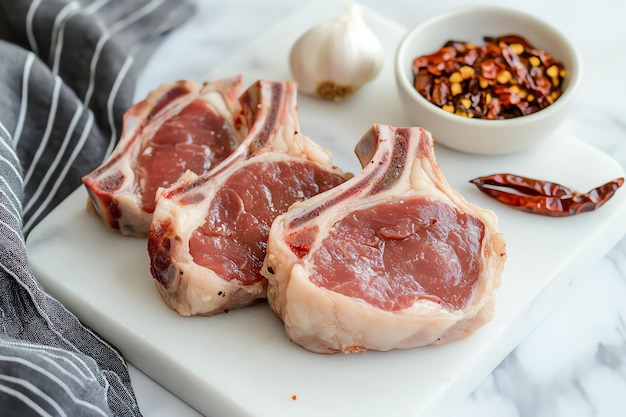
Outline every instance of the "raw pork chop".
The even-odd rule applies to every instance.
[[[173,184],[187,169],[199,174],[205,173],[228,156],[241,141],[246,132],[239,132],[234,125],[234,118],[240,111],[238,97],[243,90],[242,76],[235,77],[204,84],[201,89],[193,81],[182,81],[162,85],[148,95],[146,99],[134,105],[125,113],[123,130],[119,143],[108,159],[99,167],[82,179],[89,193],[89,208],[101,216],[108,227],[125,235],[146,237],[151,223],[156,189]]]
[[[289,338],[308,350],[323,353],[387,350],[442,343],[465,337],[492,318],[494,297],[505,261],[505,244],[497,226],[495,213],[473,206],[448,184],[435,159],[431,134],[420,128],[395,128],[384,125],[374,125],[357,144],[356,151],[364,168],[360,174],[334,189],[293,206],[273,223],[268,241],[267,253],[262,272],[269,281],[267,295],[271,308],[283,320]]]
[[[272,222],[276,216],[286,211],[292,203],[303,200],[343,183],[347,176],[331,163],[330,154],[299,131],[296,109],[296,83],[260,81],[250,87],[241,97],[243,124],[249,125],[249,134],[231,156],[206,175],[202,176],[186,173],[174,186],[159,191],[148,243],[152,274],[163,298],[168,305],[182,315],[212,315],[248,305],[258,299],[265,297],[267,284],[260,271],[265,254],[267,236]]]

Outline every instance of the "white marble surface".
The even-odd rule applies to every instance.
[[[623,415],[626,404],[626,239],[624,238],[562,298],[554,309],[463,403],[451,417],[609,417]],[[626,60],[622,47],[626,41],[626,26],[623,21],[626,11],[626,3],[609,0],[527,0],[523,2],[481,0],[481,4],[505,5],[531,13],[552,23],[570,38],[580,53],[584,63],[584,82],[573,106],[572,114],[561,127],[610,154],[626,169],[626,111],[621,101],[626,95],[626,82],[623,76]],[[186,78],[201,80],[210,68],[242,47],[254,37],[282,19],[301,4],[298,0],[233,1],[200,1],[197,15],[169,37],[153,56],[141,77],[135,97],[142,98],[160,82]],[[142,410],[147,417],[168,416],[199,416],[196,412],[131,366],[131,376]],[[360,0],[362,4],[408,28],[429,16],[467,3],[460,0],[421,2],[413,0]]]

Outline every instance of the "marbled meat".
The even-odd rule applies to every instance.
[[[293,206],[274,221],[270,233],[262,273],[268,280],[267,298],[271,308],[283,321],[287,334],[292,341],[313,352],[326,353],[402,349],[433,344],[441,344],[466,337],[492,318],[495,291],[499,286],[506,257],[505,244],[494,213],[471,204],[447,182],[435,158],[431,134],[421,128],[396,128],[385,125],[374,125],[357,144],[356,152],[364,168],[360,173],[336,188]]]
[[[242,115],[239,123],[248,126],[248,135],[232,154],[207,175],[199,176],[188,172],[169,188],[161,189],[157,194],[153,221],[148,240],[151,273],[164,300],[173,309],[182,315],[212,315],[243,307],[265,298],[267,283],[260,271],[265,255],[267,237],[273,220],[295,202],[302,201],[343,183],[348,176],[332,164],[330,153],[301,133],[296,110],[296,83],[260,81],[251,86],[241,97]]]
[[[200,175],[210,170],[229,155],[246,135],[233,121],[240,111],[238,98],[243,90],[242,77],[238,76],[206,83],[200,88],[195,82],[186,80],[164,84],[150,93],[146,98],[128,109],[124,116],[123,132],[117,146],[105,162],[82,179],[89,195],[88,208],[98,214],[110,229],[129,236],[147,236],[150,226],[155,205],[155,197],[158,187],[169,187],[188,170]]]

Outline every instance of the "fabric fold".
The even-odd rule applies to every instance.
[[[25,248],[25,237],[43,218],[81,184],[81,177],[99,165],[113,148],[120,134],[123,112],[131,106],[137,74],[163,35],[183,23],[193,12],[193,4],[187,1],[167,0],[79,0],[0,0],[0,364],[0,409],[4,415],[26,416],[30,415],[141,416],[131,385],[125,361],[120,352],[83,324],[58,301],[45,292],[30,269]]]

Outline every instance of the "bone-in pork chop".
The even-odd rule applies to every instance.
[[[319,353],[358,352],[370,349],[383,351],[443,343],[465,337],[492,318],[495,291],[499,284],[506,256],[504,240],[499,231],[495,214],[469,203],[446,180],[435,159],[431,134],[420,128],[398,128],[376,124],[359,142],[356,151],[364,168],[362,172],[332,190],[295,205],[275,220],[271,229],[262,273],[268,280],[267,296],[271,308],[283,320],[289,339],[307,349]]]
[[[109,228],[128,236],[147,236],[155,204],[155,195],[158,188],[170,186],[188,170],[201,175],[226,158],[241,141],[246,133],[233,123],[240,110],[238,97],[243,90],[242,76],[235,77],[206,83],[200,88],[196,83],[187,80],[164,84],[150,93],[146,99],[134,105],[125,113],[122,135],[114,151],[102,165],[83,178],[83,182],[89,193],[89,208],[97,213]]]
[[[265,297],[267,284],[260,271],[265,254],[267,237],[273,220],[295,202],[304,200],[344,182],[347,177],[339,168],[333,166],[329,152],[301,133],[296,110],[296,83],[260,81],[253,85],[241,96],[242,116],[238,122],[249,127],[248,135],[232,154],[204,177],[186,173],[176,184],[157,193],[153,222],[148,241],[152,275],[163,298],[168,305],[182,315],[212,315],[248,305]]]

